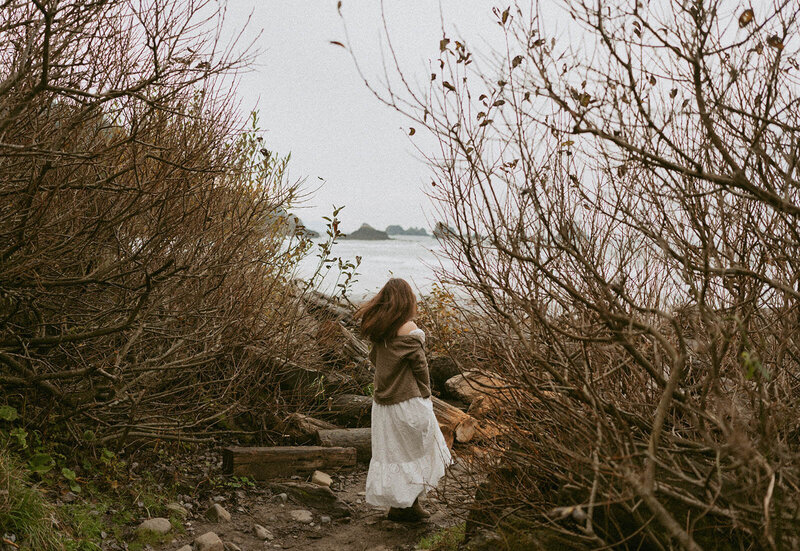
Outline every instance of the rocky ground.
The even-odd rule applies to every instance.
[[[155,550],[206,551],[223,551],[277,549],[292,549],[318,551],[379,551],[416,549],[421,538],[463,521],[443,504],[444,500],[464,503],[471,498],[470,489],[454,482],[457,474],[464,471],[464,465],[458,462],[436,490],[429,493],[425,506],[432,514],[428,522],[413,524],[396,523],[386,519],[385,510],[372,507],[363,502],[367,468],[363,465],[354,471],[330,473],[333,499],[320,499],[310,478],[296,476],[288,480],[260,483],[201,499],[181,495],[169,508],[173,511],[172,524],[159,542],[144,547]],[[157,532],[159,523],[167,530],[166,524],[151,520],[149,525]]]

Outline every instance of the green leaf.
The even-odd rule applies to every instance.
[[[28,432],[21,428],[15,428],[10,431],[10,436],[14,438],[19,446],[24,449],[28,447],[27,440]]]
[[[29,460],[29,467],[32,472],[43,474],[50,471],[55,465],[53,458],[49,454],[43,453],[36,453]]]
[[[14,407],[6,405],[7,406],[0,406],[0,420],[9,421],[15,421],[18,417],[18,412]]]
[[[62,474],[66,479],[71,481],[75,481],[76,477],[76,473],[70,469],[66,468],[62,468],[61,470]]]

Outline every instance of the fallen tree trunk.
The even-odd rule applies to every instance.
[[[340,304],[334,299],[316,291],[312,290],[308,290],[299,297],[310,312],[325,318],[332,319],[346,323],[352,322],[353,309]]]
[[[349,427],[358,427],[369,426],[371,423],[371,417],[372,397],[352,394],[341,394],[328,399],[328,410],[339,424]]]
[[[278,477],[322,470],[356,466],[356,448],[339,448],[312,446],[281,446],[279,447],[230,447],[223,449],[223,468],[226,473],[241,476],[248,476],[258,480],[265,480]]]
[[[471,441],[478,431],[478,424],[476,419],[470,415],[436,397],[431,397],[435,414],[446,440],[448,434],[453,435],[454,440],[458,442],[465,443]]]
[[[322,446],[329,447],[351,447],[356,449],[357,453],[357,460],[360,462],[369,462],[372,455],[371,438],[371,428],[365,428],[338,429],[326,430],[319,430],[317,433],[317,443]]]
[[[360,388],[359,384],[352,377],[339,373],[300,366],[292,362],[284,361],[278,373],[280,387],[285,390],[300,391],[306,393],[316,393],[323,392],[327,394]]]
[[[284,436],[288,436],[297,443],[305,443],[315,441],[319,430],[329,430],[338,429],[337,425],[299,413],[292,413],[276,427]]]
[[[494,377],[480,372],[473,371],[469,371],[454,376],[448,379],[445,384],[448,393],[471,405],[478,397],[483,397],[489,402],[493,402],[496,404],[501,400],[508,401],[512,400],[512,388],[498,377]]]

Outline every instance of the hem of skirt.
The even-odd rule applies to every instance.
[[[443,475],[428,483],[418,484],[414,484],[414,486],[419,486],[420,490],[412,500],[408,501],[400,501],[387,496],[381,496],[381,498],[377,500],[372,500],[369,495],[365,496],[366,503],[372,506],[379,507],[407,508],[412,506],[414,502],[419,497],[427,493],[431,489],[435,488],[439,481],[439,480],[445,476]]]
[[[390,507],[403,508],[410,507],[419,496],[436,487],[438,483],[446,474],[447,468],[453,465],[454,461],[451,454],[447,461],[442,461],[443,465],[442,474],[420,482],[408,482],[408,486],[412,488],[419,488],[419,490],[410,501],[405,500],[401,501],[397,499],[392,495],[386,494],[371,494],[368,491],[365,496],[365,502],[373,506],[382,507]],[[399,472],[407,472],[405,469],[401,468]],[[379,498],[376,500],[370,500],[374,497]],[[413,464],[416,462],[409,462],[408,464]]]

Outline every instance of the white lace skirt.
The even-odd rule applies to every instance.
[[[392,405],[381,405],[373,402],[371,415],[372,423],[372,455],[366,485],[366,502],[375,506],[403,508],[411,506],[417,497],[429,488],[434,487],[445,473],[445,468],[452,463],[451,455],[434,414],[431,400],[417,397]]]

